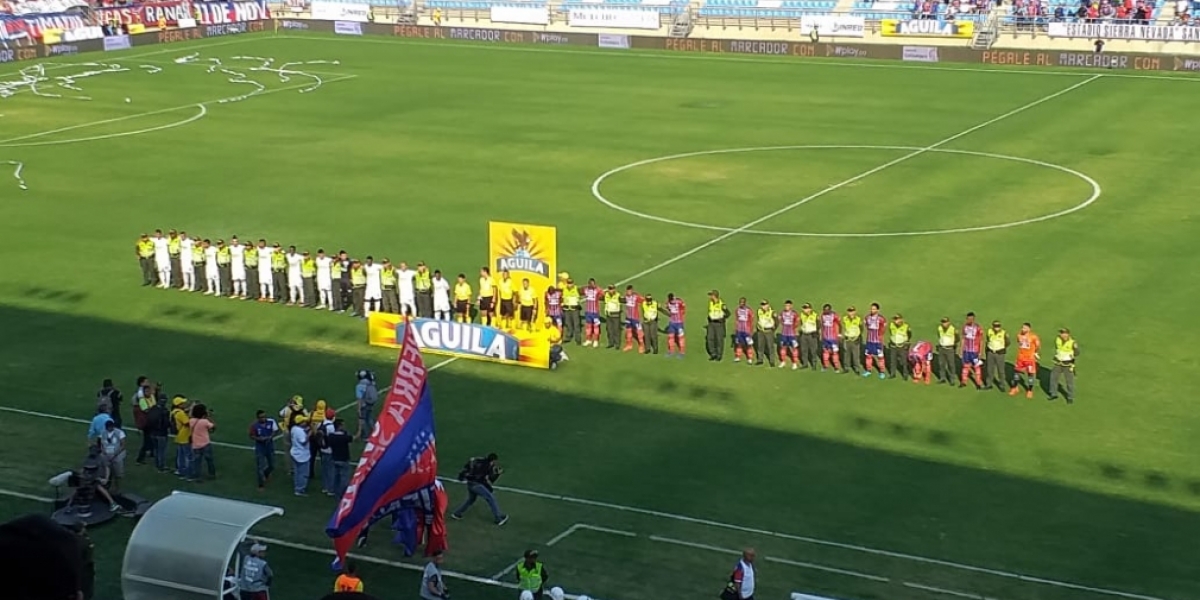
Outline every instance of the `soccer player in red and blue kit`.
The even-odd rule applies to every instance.
[[[914,377],[913,381],[915,384],[920,383],[922,376],[926,385],[930,385],[931,381],[932,364],[933,356],[933,345],[927,341],[918,341],[912,345],[908,356],[908,360]]]
[[[597,285],[596,280],[593,278],[588,280],[588,284],[583,288],[585,330],[584,339],[584,346],[591,345],[597,348],[599,344],[601,317],[600,310],[604,290]]]
[[[561,329],[563,325],[563,318],[562,291],[551,285],[547,290],[544,297],[546,309],[546,315],[551,324]]]
[[[982,370],[983,362],[981,358],[982,346],[984,335],[984,330],[975,320],[975,315],[972,311],[966,314],[966,320],[961,330],[962,344],[962,365],[960,383],[960,387],[967,387],[969,376],[972,368],[977,389],[982,389]]]
[[[675,356],[682,359],[685,354],[685,339],[684,322],[686,311],[686,306],[682,298],[678,298],[672,293],[668,293],[666,307],[668,312],[667,339],[668,352],[666,353],[667,357]]]
[[[636,338],[639,353],[645,353],[641,314],[641,309],[643,301],[643,297],[635,291],[633,286],[629,285],[626,289],[624,298],[625,304],[624,314],[626,329],[626,341],[623,351],[631,351],[634,339]]]
[[[842,372],[839,346],[841,323],[839,315],[832,308],[830,304],[824,304],[819,320],[821,327],[821,336],[823,349],[822,356],[822,371],[830,368],[831,361],[835,372]]]
[[[789,354],[792,362],[792,370],[798,370],[800,361],[798,337],[799,315],[795,310],[791,299],[784,302],[784,307],[779,315],[780,331],[780,345],[779,350],[780,368],[784,368]]]
[[[735,334],[734,343],[735,355],[734,362],[738,362],[744,353],[748,364],[753,365],[755,360],[755,353],[753,348],[754,314],[753,309],[747,305],[747,299],[742,296],[734,312],[735,320]]]
[[[880,307],[878,303],[871,303],[868,316],[864,319],[866,327],[866,334],[865,369],[863,373],[863,377],[869,377],[873,360],[878,362],[878,374],[880,379],[886,379],[886,367],[883,348],[884,337],[888,324],[887,318],[880,313]]]

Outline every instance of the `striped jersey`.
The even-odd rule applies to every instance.
[[[643,300],[642,295],[632,292],[625,295],[625,318],[631,320],[641,320],[641,308]]]
[[[741,333],[749,334],[753,332],[754,317],[753,310],[747,306],[740,306],[735,309],[736,332]]]
[[[964,324],[961,331],[962,337],[962,351],[965,353],[973,353],[978,354],[981,352],[982,342],[984,335],[983,328],[978,324]]]
[[[562,316],[562,292],[557,290],[552,292],[548,291],[545,295],[545,299],[547,315],[553,317],[557,317]]]
[[[783,311],[779,314],[779,318],[781,334],[783,336],[793,337],[797,336],[797,331],[799,316],[795,310],[788,309]]]
[[[866,339],[868,343],[883,343],[884,333],[888,324],[886,317],[881,314],[870,314],[865,318],[867,333]]]
[[[674,324],[683,324],[686,310],[686,306],[683,300],[679,298],[675,298],[667,303],[667,309],[669,316],[669,323]]]
[[[933,350],[932,344],[927,341],[917,341],[912,347],[910,351],[910,357],[915,360],[926,360]]]
[[[839,340],[841,320],[836,312],[831,311],[829,312],[823,312],[820,317],[822,340],[833,341]]]
[[[588,286],[583,289],[584,303],[584,313],[595,314],[600,314],[600,305],[602,297],[602,290],[597,286]]]

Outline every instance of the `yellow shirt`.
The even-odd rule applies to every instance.
[[[456,283],[454,287],[454,293],[455,299],[461,301],[466,300],[470,300],[472,293],[471,286],[465,282],[460,283]]]
[[[519,291],[520,302],[521,306],[525,306],[529,307],[533,306],[534,302],[534,293],[532,289],[523,289]]]
[[[190,443],[191,432],[189,427],[190,419],[186,411],[179,409],[172,410],[172,418],[176,426],[177,431],[174,440],[177,444],[186,444]]]
[[[479,293],[480,297],[492,297],[494,293],[495,283],[492,277],[480,277],[479,282]]]
[[[498,283],[500,299],[505,300],[512,300],[514,295],[513,287],[511,279],[503,279]]]

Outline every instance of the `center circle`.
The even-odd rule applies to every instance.
[[[841,238],[899,237],[979,232],[1009,228],[1050,220],[1082,210],[1096,201],[1102,193],[1101,185],[1090,176],[1068,167],[1034,159],[993,153],[957,149],[880,145],[788,145],[707,150],[670,155],[641,160],[614,168],[602,174],[592,182],[591,191],[594,198],[610,208],[640,218],[685,227],[728,233],[739,233],[776,236]],[[888,232],[824,232],[778,231],[739,227],[727,227],[669,218],[642,212],[619,205],[603,195],[600,188],[608,178],[625,171],[652,164],[701,156],[790,150],[881,150],[973,156],[1022,163],[1063,172],[1084,181],[1091,187],[1091,194],[1079,204],[1049,214],[1003,223],[957,228]]]

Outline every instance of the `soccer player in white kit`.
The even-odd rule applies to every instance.
[[[220,275],[217,262],[217,248],[211,244],[210,239],[205,239],[203,242],[207,288],[205,295],[220,295]]]
[[[187,235],[186,231],[180,231],[180,253],[181,275],[182,282],[181,289],[187,291],[195,291],[195,269],[194,256],[195,242]]]
[[[416,317],[414,277],[417,275],[415,271],[409,269],[407,263],[402,261],[396,271],[397,287],[400,314],[410,317]]]
[[[435,270],[432,278],[433,304],[434,317],[439,320],[443,320],[447,321],[451,320],[450,283],[444,279],[440,270]]]
[[[171,274],[171,264],[169,252],[169,239],[164,236],[161,230],[155,230],[154,236],[151,238],[154,246],[154,255],[159,281],[158,287],[165,289],[170,288]]]
[[[333,258],[326,255],[323,249],[318,249],[315,261],[317,270],[316,273],[316,281],[318,293],[318,309],[322,308],[333,311],[332,294],[332,288],[333,284],[332,275],[332,270]]]
[[[296,246],[290,246],[286,255],[287,269],[287,277],[289,298],[288,305],[302,305],[304,301],[303,286],[301,268],[303,257],[296,250]]]
[[[230,292],[230,297],[239,298],[245,298],[247,294],[246,285],[246,273],[244,261],[245,248],[235,235],[231,239],[230,251],[231,257],[231,275],[232,289]]]
[[[382,265],[375,263],[372,256],[367,256],[363,265],[363,270],[366,277],[366,283],[364,293],[364,299],[363,316],[369,316],[373,312],[379,310],[382,299],[382,283],[381,279]]]
[[[273,255],[275,250],[267,245],[265,239],[258,240],[258,266],[257,264],[260,293],[259,301],[274,301],[275,297],[274,282],[272,270]]]

